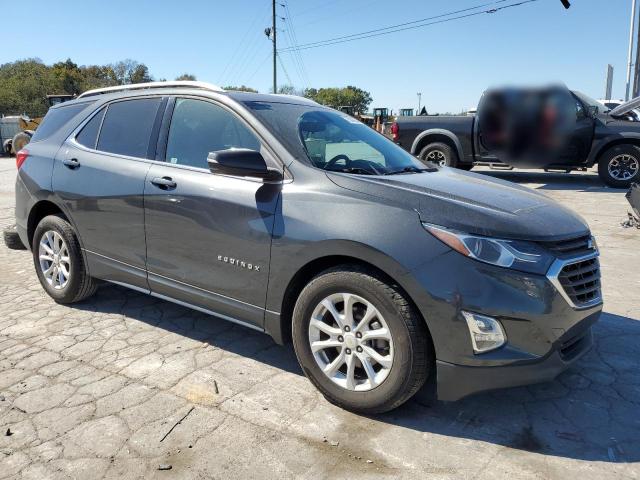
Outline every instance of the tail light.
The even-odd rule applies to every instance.
[[[28,157],[29,153],[26,149],[22,149],[16,153],[16,165],[17,169],[20,169]]]
[[[394,141],[398,141],[399,137],[399,128],[398,124],[394,122],[391,127],[391,129],[392,137]]]

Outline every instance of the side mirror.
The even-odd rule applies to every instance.
[[[590,105],[588,108],[589,116],[592,118],[598,117],[597,116],[599,112],[599,108],[595,105]]]
[[[257,178],[268,181],[277,181],[282,179],[282,173],[275,169],[268,168],[266,162],[260,152],[248,149],[233,148],[231,149],[210,152],[207,159],[210,171],[215,174],[239,176]]]

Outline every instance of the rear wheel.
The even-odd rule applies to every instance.
[[[293,338],[296,354],[305,374],[329,401],[345,409],[368,414],[385,412],[402,404],[419,390],[433,368],[433,357],[427,332],[423,321],[397,287],[382,280],[373,273],[356,266],[343,266],[322,273],[313,279],[300,294],[293,313]]]
[[[624,144],[612,147],[603,153],[598,163],[598,173],[603,182],[610,186],[617,188],[628,188],[632,183],[640,181],[640,148],[634,145]]]
[[[35,230],[32,250],[35,268],[41,284],[45,290],[56,302],[65,304],[78,302],[92,295],[96,289],[96,283],[88,274],[77,238],[72,227],[66,219],[59,215],[50,215],[42,219]]]
[[[430,162],[442,166],[456,167],[458,164],[458,157],[455,151],[447,144],[437,142],[439,143],[431,143],[423,148],[418,155],[421,160]]]

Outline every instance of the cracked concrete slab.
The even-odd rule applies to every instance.
[[[581,479],[640,479],[640,309],[638,303],[640,288],[640,232],[619,227],[627,209],[624,192],[602,187],[594,173],[565,175],[530,172],[482,172],[536,188],[581,213],[589,222],[600,243],[606,312],[594,330],[596,348],[553,382],[483,394],[450,404],[422,405],[419,397],[387,415],[361,417],[329,405],[302,375],[291,347],[278,347],[266,336],[185,308],[115,286],[103,286],[93,298],[74,306],[56,305],[39,287],[29,253],[0,248],[4,282],[0,288],[0,479],[225,478],[440,478]],[[0,223],[12,223],[14,161],[2,158],[0,162]],[[159,464],[171,464],[171,471],[158,471]]]

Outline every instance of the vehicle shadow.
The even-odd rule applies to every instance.
[[[516,183],[535,184],[540,185],[532,188],[541,190],[564,191],[568,190],[573,191],[583,191],[593,193],[618,193],[622,194],[626,193],[627,189],[612,188],[604,185],[597,174],[593,171],[581,172],[575,172],[571,174],[537,171],[519,171],[515,170],[511,171],[499,170],[478,170],[474,169],[473,172]]]
[[[424,388],[416,397],[392,412],[370,417],[370,421],[392,424],[417,431],[491,443],[515,449],[580,460],[629,463],[640,461],[640,370],[637,365],[640,354],[640,319],[604,313],[594,328],[595,347],[569,370],[552,382],[479,394],[454,403],[426,402],[429,388]],[[303,375],[291,345],[280,347],[269,336],[190,309],[118,286],[107,285],[100,288],[96,296],[75,306],[81,309],[122,315],[215,347],[297,375]]]

